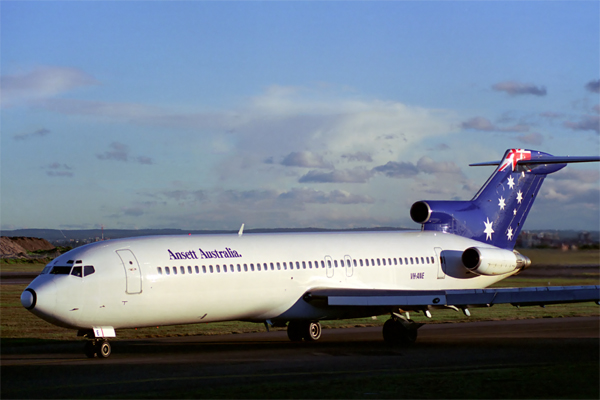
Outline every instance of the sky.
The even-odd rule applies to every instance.
[[[494,169],[489,167],[468,167],[469,163],[498,160],[508,148],[534,149],[557,155],[600,155],[600,2],[456,1],[324,2],[80,1],[1,1],[0,6],[1,171],[0,224],[3,230],[26,228],[79,229],[106,228],[115,229],[178,228],[184,230],[258,228],[322,228],[393,227],[420,228],[409,218],[410,205],[419,200],[470,200]],[[600,229],[600,163],[573,164],[546,179],[523,229]]]

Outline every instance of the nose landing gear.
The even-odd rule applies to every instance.
[[[290,340],[293,341],[316,341],[320,339],[321,335],[321,324],[317,321],[303,321],[293,320],[288,323],[287,333]]]

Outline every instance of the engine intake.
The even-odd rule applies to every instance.
[[[483,248],[472,247],[465,250],[462,255],[462,262],[466,269],[476,274],[489,276],[502,275],[527,268],[531,263],[530,259],[516,251],[504,250],[505,249]]]

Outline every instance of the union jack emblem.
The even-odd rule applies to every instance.
[[[509,165],[511,165],[512,171],[515,171],[516,167],[518,161],[523,160],[531,160],[531,152],[524,149],[511,149],[507,154],[500,167],[498,171],[503,171]]]

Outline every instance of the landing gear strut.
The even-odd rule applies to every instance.
[[[97,356],[99,358],[107,358],[111,355],[112,351],[111,346],[108,340],[102,339],[98,340],[94,339],[95,340],[89,340],[85,342],[84,349],[85,355],[89,358],[93,358]]]
[[[383,330],[383,337],[385,342],[392,345],[404,345],[404,346],[413,344],[417,338],[417,329],[423,325],[421,324],[392,313],[392,317],[384,323]]]
[[[292,341],[314,341],[318,340],[321,336],[321,332],[322,332],[320,323],[317,321],[289,321],[287,329],[288,338]]]

